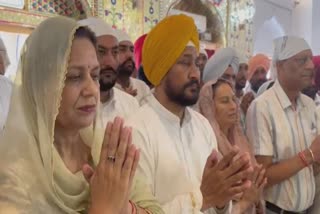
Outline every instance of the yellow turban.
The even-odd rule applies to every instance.
[[[180,14],[182,15],[176,15],[170,16],[165,18],[154,27],[148,34],[143,46],[142,58],[142,62],[145,74],[148,80],[155,86],[159,85],[163,78],[181,55],[190,41],[195,45],[198,52],[199,50],[199,37],[198,32],[193,19],[190,17]]]

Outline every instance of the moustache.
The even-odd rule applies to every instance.
[[[123,65],[121,66],[125,66],[128,62],[131,62],[134,67],[135,67],[135,63],[133,59],[131,58],[129,58],[121,64]]]
[[[111,67],[107,67],[100,70],[101,75],[102,73],[111,71],[115,73],[116,75],[116,70]]]
[[[200,82],[197,80],[191,80],[191,81],[184,85],[184,89],[185,89],[189,87],[193,87],[191,86],[196,85],[197,89],[200,90]]]

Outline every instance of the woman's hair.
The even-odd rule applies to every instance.
[[[219,78],[216,83],[212,84],[212,94],[214,99],[215,95],[215,94],[218,87],[224,84],[226,84],[230,86],[232,88],[233,88],[231,83],[227,80],[222,78]]]
[[[87,27],[79,27],[76,31],[74,35],[74,39],[80,38],[84,38],[89,40],[93,45],[96,49],[97,44],[97,40],[95,34]]]

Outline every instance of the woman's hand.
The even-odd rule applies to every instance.
[[[262,197],[263,191],[267,183],[267,178],[265,177],[266,171],[263,167],[262,165],[256,165],[254,169],[253,175],[252,178],[252,184],[250,188],[245,191],[242,198],[239,202],[241,209],[242,212],[246,211],[247,209],[251,207],[255,207],[260,201]]]
[[[100,156],[99,163],[94,171],[88,164],[83,167],[83,172],[90,185],[91,193],[91,206],[89,212],[91,214],[117,214],[130,213],[129,196],[129,192],[131,188],[132,182],[139,160],[139,151],[132,143],[131,132],[131,128],[127,127],[123,127],[123,120],[119,118],[116,118],[113,123],[108,123],[105,134]]]

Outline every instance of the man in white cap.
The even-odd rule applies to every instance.
[[[135,97],[139,102],[150,93],[149,87],[142,81],[138,79],[131,77],[135,69],[134,54],[134,46],[128,34],[120,30],[116,30],[119,44],[119,59],[118,76],[116,86],[117,88],[122,90]]]
[[[0,39],[0,133],[4,127],[8,112],[9,112],[10,101],[12,89],[12,84],[10,80],[6,77],[4,75],[7,68],[10,64],[10,62],[5,45],[1,38]]]
[[[314,171],[312,166],[320,161],[320,127],[319,118],[316,112],[316,107],[314,103],[311,99],[300,92],[303,87],[312,81],[314,66],[312,60],[312,55],[311,48],[304,39],[296,37],[286,36],[274,39],[274,52],[273,61],[278,77],[272,88],[266,91],[254,101],[249,108],[247,115],[247,135],[256,155],[257,162],[264,165],[268,181],[267,188],[265,194],[266,206],[268,214],[281,213],[306,213],[313,203],[315,194],[315,184]]]
[[[91,17],[86,19],[78,21],[80,25],[89,27],[95,34],[97,38],[97,54],[99,63],[101,68],[100,75],[100,98],[102,105],[102,110],[103,122],[105,126],[109,121],[113,121],[116,116],[119,116],[123,118],[126,118],[137,110],[139,106],[138,102],[131,96],[114,87],[115,86],[118,74],[119,58],[118,54],[119,50],[119,46],[117,38],[117,34],[115,30],[109,25],[100,18]]]

